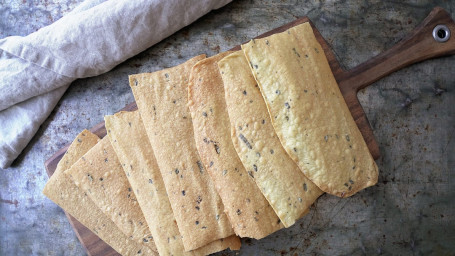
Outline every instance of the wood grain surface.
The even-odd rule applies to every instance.
[[[407,37],[385,52],[367,61],[352,69],[347,71],[341,68],[334,54],[320,33],[308,17],[304,17],[263,34],[256,38],[260,38],[284,31],[292,27],[305,22],[310,22],[313,28],[315,35],[325,52],[335,78],[339,85],[340,89],[352,115],[363,136],[374,159],[378,159],[380,157],[378,145],[374,137],[373,132],[363,109],[358,100],[357,95],[358,91],[393,72],[415,63],[432,58],[448,55],[455,54],[455,24],[451,18],[450,14],[441,8],[436,7],[419,26],[412,31]],[[113,249],[80,223],[68,214],[66,214],[80,241],[87,251],[88,255],[118,255]],[[440,24],[444,24],[452,31],[452,35],[449,40],[443,43],[436,42],[432,36],[432,32],[435,26]],[[65,153],[70,144],[57,151],[51,158],[44,163],[49,177],[53,174],[58,163]],[[101,138],[106,135],[106,130],[103,122],[89,129]],[[138,109],[134,101],[121,110],[126,111],[132,111]],[[240,45],[231,49],[234,50],[240,50]]]

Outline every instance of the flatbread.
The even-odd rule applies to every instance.
[[[357,126],[351,115],[332,73],[322,48],[315,37],[309,23],[304,23],[288,30],[262,39],[254,40],[242,46],[243,51],[249,62],[254,76],[259,85],[271,116],[274,127],[281,142],[287,152],[308,178],[312,180],[319,188],[328,193],[342,197],[347,197],[366,187],[374,185],[377,181],[378,175],[378,169]]]
[[[213,241],[234,235],[231,225],[224,212],[224,208],[220,198],[217,193],[209,175],[202,164],[195,145],[191,118],[187,104],[187,86],[190,69],[198,61],[206,57],[201,55],[175,67],[151,73],[139,74],[130,76],[130,84],[156,158],[171,204],[183,242],[186,251],[197,249]]]
[[[238,236],[234,235],[231,235],[231,236],[224,238],[219,239],[212,242],[204,246],[192,251],[196,255],[208,255],[213,253],[222,251],[223,250],[228,248],[233,251],[238,250],[240,250],[241,246],[241,242]]]
[[[44,187],[43,194],[54,202],[75,218],[118,252],[123,255],[158,255],[149,248],[128,238],[94,203],[83,191],[72,182],[70,178],[64,175],[64,170],[68,169],[73,164],[99,141],[99,138],[94,134],[84,129],[74,140],[63,157],[58,164],[54,173]]]
[[[190,252],[184,252],[183,244],[164,185],[154,154],[138,111],[132,112],[121,112],[109,116],[105,116],[105,124],[108,136],[117,155],[122,165],[133,190],[153,236],[154,241],[160,255],[205,255],[223,250],[227,248],[231,242],[228,240],[222,242],[221,240],[214,241],[211,245],[205,246]]]
[[[249,67],[243,52],[237,51],[218,62],[219,67],[224,84],[225,98],[230,121],[230,126],[232,130],[232,140],[234,147],[247,171],[254,180],[285,226],[288,227],[294,224],[323,192],[305,176],[293,160],[288,156],[275,132],[264,100]]]
[[[147,224],[134,194],[108,137],[105,137],[91,149],[66,171],[65,174],[70,176],[76,185],[86,192],[93,201],[119,228],[126,235],[135,241],[142,242],[151,248],[152,250],[157,251]]]
[[[283,227],[280,220],[274,211],[252,179],[250,179],[237,154],[232,143],[230,132],[230,123],[225,101],[223,84],[216,62],[231,52],[226,52],[200,61],[192,67],[188,91],[189,107],[193,122],[194,133],[196,144],[201,160],[212,179],[223,202],[225,210],[234,229],[235,233],[241,237],[248,237],[259,239],[268,235]]]

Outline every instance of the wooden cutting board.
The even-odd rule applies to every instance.
[[[292,22],[270,31],[257,37],[260,38],[284,31],[292,27],[305,22],[310,22],[313,28],[315,35],[325,52],[335,78],[339,85],[341,91],[352,115],[363,136],[374,159],[378,159],[380,155],[378,145],[374,138],[373,132],[363,109],[358,100],[357,95],[358,91],[373,83],[383,77],[393,72],[417,62],[445,55],[455,54],[455,24],[451,17],[451,15],[441,8],[436,7],[419,26],[412,31],[410,35],[385,52],[348,71],[342,69],[334,55],[325,40],[311,21],[306,17],[300,18]],[[84,247],[86,248],[88,255],[118,255],[113,249],[80,223],[68,214],[66,214],[78,237]],[[65,153],[69,145],[68,145],[58,151],[44,163],[49,177],[53,174],[58,163]],[[438,42],[433,35],[433,30],[438,25],[445,25],[454,34],[445,42]],[[106,135],[106,130],[103,122],[89,129],[101,138]],[[125,111],[132,111],[138,109],[134,102],[121,109]],[[441,38],[447,37],[447,33],[437,30],[435,36]],[[231,50],[241,50],[239,45]]]

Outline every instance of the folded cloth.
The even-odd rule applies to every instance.
[[[0,168],[7,168],[25,147],[52,110],[71,82],[78,78],[95,76],[108,71],[120,63],[144,50],[214,9],[220,8],[232,0],[137,0],[133,1],[117,0],[87,0],[70,13],[54,23],[25,37],[11,36],[0,40]]]

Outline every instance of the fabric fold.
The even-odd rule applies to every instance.
[[[52,24],[24,37],[12,36],[0,40],[0,139],[0,159],[5,159],[0,167],[6,168],[22,150],[63,94],[59,88],[66,87],[75,79],[94,76],[107,72],[125,60],[134,56],[191,23],[212,10],[220,8],[231,1],[197,0],[184,1],[176,0],[140,0],[134,1],[112,0],[87,0],[70,13]],[[35,108],[28,108],[27,119],[14,117],[26,112],[23,107],[20,113],[14,114],[18,110],[14,106],[19,105],[30,106],[39,102],[39,107],[46,110],[38,113]],[[12,134],[6,127],[14,123],[17,127],[24,123],[33,123],[32,127],[27,128],[23,127],[17,134]],[[12,150],[3,150],[13,145]],[[7,135],[12,137],[4,140]],[[30,100],[35,97],[40,99]],[[58,89],[58,93],[53,91]],[[5,121],[7,115],[9,119]]]
[[[20,103],[0,112],[0,168],[8,168],[26,146],[37,131],[41,124],[45,121],[56,105],[68,87],[70,85],[66,85],[49,92],[32,98]]]

